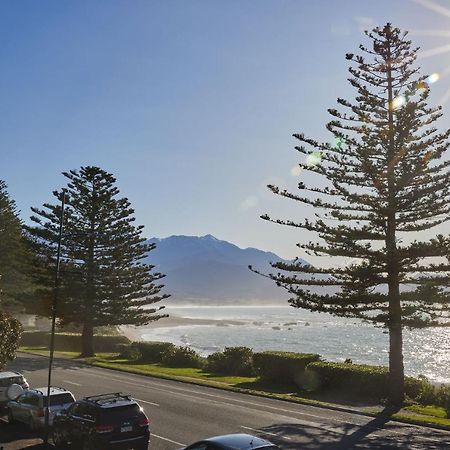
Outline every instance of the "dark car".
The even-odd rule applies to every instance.
[[[112,393],[87,397],[74,403],[66,410],[60,412],[54,419],[53,436],[54,444],[59,447],[72,443],[74,448],[86,450],[126,449],[147,450],[150,436],[149,421],[143,410],[137,402],[127,395],[120,393]]]
[[[264,439],[254,436],[246,434],[228,434],[230,435],[217,436],[202,440],[190,445],[181,450],[246,450],[279,449],[279,447]]]

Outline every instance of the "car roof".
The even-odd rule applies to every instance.
[[[50,396],[65,393],[69,393],[71,392],[66,389],[61,387],[51,386],[50,389]],[[39,388],[35,388],[28,391],[29,392],[36,392],[40,394],[40,395],[47,396],[48,394],[48,387],[43,387]]]
[[[8,371],[3,371],[5,372],[0,372],[0,379],[12,378],[13,377],[23,376],[22,374],[18,372]]]
[[[118,393],[112,393],[110,394],[102,394],[93,396],[85,397],[82,401],[95,406],[103,409],[119,407],[124,406],[137,405],[137,402],[126,394]]]
[[[260,448],[266,446],[274,444],[262,438],[246,434],[231,434],[225,435],[212,437],[204,440],[204,442],[209,442],[223,446],[228,449],[239,450],[251,450]]]

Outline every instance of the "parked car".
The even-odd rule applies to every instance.
[[[7,395],[8,390],[12,384],[16,384],[20,386],[25,390],[29,388],[29,386],[24,376],[18,372],[6,371],[4,372],[0,372],[0,404],[6,404],[10,399]]]
[[[16,399],[8,402],[8,420],[10,423],[19,422],[25,423],[31,430],[42,429],[45,424],[45,410],[47,407],[47,397],[48,387],[32,389],[26,391]],[[49,417],[49,423],[51,426],[56,413],[68,407],[75,402],[75,398],[71,392],[61,387],[50,387],[50,394]]]
[[[87,397],[76,402],[66,410],[61,412],[55,417],[53,431],[53,439],[56,446],[63,447],[70,443],[74,448],[86,450],[123,449],[147,450],[150,437],[149,421],[143,410],[138,403],[129,396],[121,393],[112,393]]]
[[[199,441],[179,450],[254,450],[279,449],[279,447],[264,439],[254,436],[246,434],[230,434],[228,435],[216,436]]]

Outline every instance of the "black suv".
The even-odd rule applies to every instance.
[[[73,447],[85,450],[124,449],[147,450],[150,436],[149,421],[144,412],[137,402],[128,396],[121,393],[112,393],[87,397],[74,403],[67,409],[59,413],[54,419],[53,436],[54,443],[58,447],[63,447],[69,443],[74,444]]]

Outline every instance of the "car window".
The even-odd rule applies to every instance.
[[[50,398],[50,406],[62,405],[64,404],[71,403],[75,401],[74,397],[70,393],[66,393],[51,395]],[[47,397],[44,397],[44,406],[47,406]]]
[[[81,411],[81,406],[83,406],[79,403],[76,403],[70,406],[68,410],[68,414],[74,416],[79,416],[79,414]]]
[[[37,407],[38,401],[38,397],[30,393],[26,393],[20,397],[19,398],[20,400],[18,401],[22,404],[27,405],[36,405]]]
[[[188,450],[214,450],[214,448],[206,443],[197,443],[199,444],[194,444],[189,447],[188,446]]]
[[[113,407],[105,408],[101,408],[99,415],[100,423],[119,423],[125,421],[132,420],[139,416],[142,412],[138,404],[131,404],[130,405]]]

